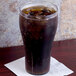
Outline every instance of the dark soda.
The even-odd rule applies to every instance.
[[[51,15],[57,14],[55,13],[57,12],[54,8],[50,8],[43,6],[30,6],[32,7],[24,8],[20,11],[22,12],[20,15],[20,20],[19,18],[21,32],[23,40],[25,47],[25,63],[27,72],[28,72],[35,75],[39,75],[44,74],[48,72],[50,68],[50,56],[52,44],[56,31],[57,27],[58,20],[58,16],[56,15],[51,18],[50,19]],[[49,16],[49,20],[48,18]]]

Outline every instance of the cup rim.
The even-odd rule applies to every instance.
[[[56,4],[55,6],[55,4],[50,2],[50,4],[54,6],[56,8],[56,12],[50,15],[46,16],[48,18],[42,19],[37,19],[29,18],[27,14],[24,14],[21,9],[21,7],[19,7],[19,14],[27,19],[36,20],[41,20],[39,21],[44,20],[48,20],[53,18],[57,16],[58,14],[58,8]],[[36,4],[40,5],[43,5],[41,3],[37,3],[35,4],[30,2],[27,3],[27,4],[22,7],[25,7],[26,6],[27,8],[29,3],[30,8],[32,6],[38,5]]]

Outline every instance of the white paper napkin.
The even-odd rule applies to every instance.
[[[5,66],[13,72],[18,76],[65,76],[70,74],[74,72],[71,70],[63,64],[58,61],[54,58],[53,57],[49,58],[51,59],[51,65],[50,63],[51,67],[50,65],[50,70],[47,74],[43,75],[32,75],[26,72],[25,67],[25,57],[23,57],[21,58],[11,62],[4,65]]]

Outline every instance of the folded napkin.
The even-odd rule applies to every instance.
[[[25,65],[25,57],[23,57],[21,58],[11,62],[4,65],[5,66],[13,72],[18,76],[66,76],[74,72],[71,70],[63,64],[56,60],[56,59],[52,57],[50,58],[51,60],[50,66],[51,64],[50,69],[50,70],[47,74],[41,75],[32,75],[26,72]]]

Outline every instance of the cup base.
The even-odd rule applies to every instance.
[[[29,74],[34,75],[43,75],[48,73],[49,71],[50,70],[43,72],[31,72],[27,70],[26,70]]]

